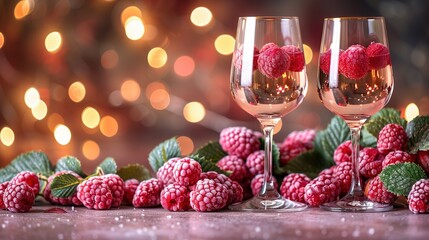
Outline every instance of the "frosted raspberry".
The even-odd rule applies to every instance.
[[[282,144],[284,144],[288,142],[299,142],[303,143],[306,147],[308,149],[312,149],[313,147],[313,142],[316,136],[316,130],[312,129],[303,129],[305,130],[295,131],[294,131],[288,134],[286,138],[284,140]]]
[[[418,213],[425,213],[429,211],[429,179],[421,179],[414,184],[408,196],[408,202],[410,211],[417,214]]]
[[[112,200],[111,207],[116,207],[116,208],[120,206],[122,202],[124,194],[124,182],[121,177],[115,174],[108,174],[102,176],[103,179],[108,186],[111,192],[113,198]]]
[[[198,181],[196,185],[194,190],[190,192],[190,204],[193,209],[200,212],[216,211],[221,209],[225,207],[228,201],[228,192],[225,186],[210,179],[204,179]]]
[[[77,192],[74,193],[70,196],[66,198],[58,197],[53,196],[51,192],[51,185],[56,176],[60,176],[66,174],[70,174],[77,178],[77,179],[82,180],[82,177],[81,177],[76,173],[72,171],[59,171],[61,172],[57,172],[49,177],[45,188],[43,194],[44,198],[51,203],[66,206],[81,206],[82,204],[80,200],[79,200],[77,196]]]
[[[284,177],[283,181],[280,187],[280,194],[284,197],[291,200],[299,202],[305,203],[304,194],[304,189],[307,184],[312,180],[304,174],[298,173],[293,173]]]
[[[190,209],[190,201],[189,192],[187,188],[186,187],[179,184],[170,184],[165,187],[161,192],[161,194],[160,198],[162,207],[167,210],[172,211],[185,211]]]
[[[372,42],[366,49],[366,53],[369,58],[369,67],[372,69],[380,69],[385,67],[390,64],[390,54],[389,50],[386,46],[382,45],[384,44]]]
[[[319,66],[323,73],[327,75],[331,74],[330,73],[330,69],[331,55],[331,49],[329,49],[329,50],[325,52],[320,55]],[[340,49],[340,51],[339,55],[341,55],[344,51]]]
[[[352,45],[340,55],[339,60],[339,70],[341,74],[348,78],[353,79],[360,79],[365,76],[369,69],[369,59],[366,53],[366,48],[360,45]]]
[[[244,196],[244,190],[242,186],[236,181],[232,181],[231,190],[232,188],[232,196],[229,196],[228,203],[229,204],[240,202],[243,200]]]
[[[94,176],[84,181],[78,185],[77,190],[77,196],[79,200],[83,203],[83,205],[89,209],[102,210],[110,209],[112,202],[113,197],[111,191],[109,187],[102,177],[98,176]]]
[[[138,186],[141,183],[136,179],[129,179],[124,182],[124,194],[122,203],[128,205],[132,205],[133,198]]]
[[[160,194],[162,190],[162,183],[159,179],[151,178],[153,179],[146,180],[141,182],[138,186],[135,192],[132,202],[133,206],[138,208],[141,207],[154,207],[160,205]]]
[[[290,63],[290,59],[287,53],[277,46],[272,46],[262,51],[261,49],[258,59],[258,68],[260,72],[269,78],[277,78],[281,76],[289,67]]]
[[[304,53],[302,52],[300,48],[293,45],[287,45],[280,48],[287,53],[290,59],[290,64],[288,69],[289,71],[298,72],[302,71],[304,69],[305,63]]]
[[[338,165],[343,162],[351,162],[352,155],[351,142],[352,141],[348,140],[338,145],[339,146],[335,149],[333,157],[334,162]]]
[[[262,47],[259,52],[261,53],[271,48],[278,48],[278,45],[272,42],[268,43],[262,46]]]
[[[389,165],[398,163],[413,162],[414,162],[414,160],[411,156],[411,155],[404,151],[398,150],[390,152],[385,156],[385,157],[382,163],[383,168],[384,168]]]
[[[257,150],[259,150],[260,146],[260,142],[258,136],[251,130],[245,127],[231,127],[221,130],[219,142],[223,150],[230,155],[234,155],[242,159],[246,159],[248,155]]]
[[[233,62],[234,66],[239,70],[243,69],[242,68],[243,56],[243,48],[244,47],[240,46],[241,47],[234,51]],[[258,67],[258,62],[257,64],[259,54],[259,50],[255,47],[254,46],[253,57],[253,70],[256,70]]]
[[[202,170],[201,166],[198,162],[193,159],[186,157],[185,158],[179,159],[176,163],[173,170],[173,175],[176,183],[186,186],[194,185],[199,179],[202,172]]]
[[[3,199],[4,193],[9,183],[9,181],[7,181],[0,184],[0,210],[6,210],[6,208],[4,204]]]
[[[395,124],[388,124],[383,127],[379,133],[377,144],[377,148],[381,153],[386,154],[391,151],[398,150],[402,150],[406,144],[408,139],[406,133],[404,129],[401,125]]]
[[[33,205],[35,200],[34,189],[25,182],[14,181],[14,182],[10,181],[3,194],[3,202],[6,209],[12,212],[27,212],[31,209]]]
[[[322,170],[318,175],[318,176],[327,175],[331,175],[333,176],[335,172],[337,167],[339,166],[336,165],[334,165],[329,168]]]
[[[254,176],[258,174],[262,174],[264,171],[264,154],[265,154],[264,150],[259,150],[250,154],[247,158],[245,163],[250,175],[253,177]]]
[[[232,172],[229,176],[230,179],[233,180],[240,182],[242,181],[246,178],[247,174],[247,169],[245,164],[243,160],[236,156],[228,155],[218,161],[216,164],[220,169],[227,172]]]
[[[352,168],[352,163],[350,162],[341,162],[337,167],[334,174],[334,178],[340,183],[340,187],[341,189],[340,194],[346,194],[350,188],[351,184],[353,171]]]
[[[335,201],[338,197],[340,193],[341,189],[340,184],[332,175],[322,175],[317,177],[308,183],[305,188],[305,193],[304,198],[308,205],[316,207],[328,202]]]
[[[207,171],[209,172],[205,172],[201,173],[200,178],[200,180],[208,179],[213,180],[217,183],[221,184],[226,187],[226,188],[228,192],[228,204],[235,200],[235,196],[234,195],[235,193],[233,187],[232,189],[233,182],[230,178],[223,174],[218,173],[214,171]],[[239,195],[238,198],[240,198]]]
[[[158,170],[156,174],[157,175],[157,179],[161,180],[165,186],[175,182],[173,174],[174,164],[175,166],[176,162],[181,158],[177,157],[176,158],[172,158],[170,159],[161,166]]]
[[[23,171],[14,176],[10,181],[10,183],[17,183],[24,182],[32,188],[35,196],[39,193],[40,187],[39,179],[35,173],[28,171]]]
[[[417,163],[421,166],[426,173],[429,173],[429,151],[419,151],[417,155],[417,160],[416,158]]]
[[[288,141],[286,142],[285,142],[279,146],[280,158],[280,165],[283,166],[285,165],[294,158],[302,153],[307,152],[308,148],[304,143],[297,141]]]
[[[264,178],[264,174],[258,174],[252,179],[251,184],[252,193],[254,196],[259,194],[261,189],[263,185]],[[276,189],[278,189],[278,184],[276,178],[273,176],[272,176],[275,190]]]
[[[381,173],[382,169],[382,164],[384,157],[382,154],[380,154],[376,148],[367,147],[362,149],[361,149],[359,153],[359,171],[361,175],[367,178],[372,178],[376,176]]]
[[[397,198],[397,196],[386,189],[383,184],[378,175],[376,177],[371,179],[367,181],[364,192],[365,192],[365,196],[372,201],[379,202],[379,203],[392,204]]]

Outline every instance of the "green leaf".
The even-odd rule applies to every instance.
[[[208,143],[202,147],[198,149],[195,153],[190,156],[190,158],[195,158],[195,156],[204,157],[204,159],[210,161],[214,163],[216,163],[221,159],[227,155],[227,153],[223,151],[222,147],[218,141],[213,141]]]
[[[166,140],[157,146],[149,153],[149,158],[148,156],[149,163],[155,173],[156,173],[161,166],[167,161],[171,158],[177,157],[181,157],[181,152],[180,147],[177,141],[176,137],[174,137],[167,140]]]
[[[61,174],[63,175],[56,176],[52,181],[50,188],[51,188],[51,192],[54,197],[58,197],[65,198],[72,196],[76,191],[77,186],[78,186],[81,181],[76,177],[71,174]]]
[[[398,124],[404,127],[405,130],[407,123],[405,119],[401,118],[400,113],[400,112],[394,109],[390,108],[384,108],[372,116],[369,120],[365,125],[365,127],[368,131],[372,135],[377,138],[380,131],[385,125],[392,123]]]
[[[72,171],[78,174],[82,177],[86,177],[86,175],[82,172],[81,163],[76,157],[70,156],[64,156],[58,160],[55,170],[55,172],[66,171]]]
[[[303,153],[294,158],[283,167],[281,172],[278,171],[274,173],[277,175],[287,173],[302,173],[306,175],[311,178],[315,178],[321,171],[333,165],[331,162],[325,160],[320,154],[320,153],[314,150],[310,150]]]
[[[418,180],[426,178],[426,176],[422,168],[418,165],[414,163],[400,163],[396,164],[390,165],[384,168],[380,174],[380,178],[387,190],[395,194],[400,195],[407,197],[411,189],[413,184],[417,182]]]
[[[325,130],[318,132],[314,143],[315,145],[315,150],[320,153],[324,160],[330,163],[333,163],[333,156],[334,152],[339,145],[344,142],[350,139],[350,132],[349,128],[343,119],[337,116],[334,116],[331,121]]]
[[[408,144],[409,146],[410,152],[414,154],[418,152],[419,151],[424,151],[429,150],[429,116],[418,116],[408,123],[406,130],[408,138],[409,138]]]
[[[116,163],[114,159],[110,157],[108,157],[97,167],[96,172],[99,172],[101,169],[102,174],[115,174],[117,171],[117,167]]]
[[[38,151],[32,151],[20,155],[13,160],[12,162],[2,169],[0,169],[0,182],[8,181],[14,177],[17,173],[24,171],[30,171],[43,176],[50,176],[53,172],[53,167],[46,154],[42,152]]]
[[[213,160],[209,158],[209,159],[202,155],[197,154],[193,154],[190,158],[194,159],[195,160],[200,163],[203,172],[214,171],[224,174],[228,176],[231,174],[229,173],[224,171],[219,168]]]
[[[149,171],[145,166],[138,164],[131,164],[129,165],[128,165],[119,169],[118,168],[117,174],[125,181],[129,179],[136,179],[141,182],[141,181],[146,180],[151,178]]]
[[[377,145],[377,138],[370,134],[366,128],[363,128],[361,132],[361,138],[360,145],[362,148],[365,147],[376,147]]]

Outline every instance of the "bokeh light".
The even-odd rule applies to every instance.
[[[53,113],[49,115],[47,121],[48,127],[52,133],[53,132],[54,132],[56,126],[60,124],[64,124],[64,119],[60,114],[56,113]]]
[[[139,83],[133,79],[126,79],[122,84],[120,89],[121,95],[123,99],[129,102],[133,102],[140,98],[141,90]]]
[[[282,119],[280,119],[280,120],[275,126],[273,130],[273,134],[276,134],[281,131],[282,127]]]
[[[177,75],[182,77],[186,77],[190,75],[194,72],[195,68],[195,63],[193,59],[191,57],[187,56],[182,56],[178,58],[177,58],[174,64],[174,70]]]
[[[83,111],[81,117],[82,121],[86,127],[87,127],[92,129],[98,126],[100,122],[100,115],[97,110],[91,107],[86,107]]]
[[[101,65],[106,69],[111,69],[117,66],[119,59],[119,57],[116,51],[112,49],[109,49],[104,52],[101,57]]]
[[[151,106],[155,109],[159,110],[163,110],[167,108],[169,106],[170,102],[170,96],[168,92],[164,89],[156,89],[158,90],[154,90],[150,95],[150,98],[149,98]]]
[[[41,120],[44,119],[47,114],[48,110],[47,106],[45,102],[41,100],[39,100],[37,104],[32,108],[31,109],[32,114],[37,120]]]
[[[419,110],[418,106],[414,103],[411,103],[407,105],[405,109],[405,118],[408,122],[412,120],[417,116],[419,115]]]
[[[12,129],[6,126],[7,127],[3,127],[0,132],[0,141],[6,146],[10,146],[14,143],[15,139],[15,135]]]
[[[86,90],[84,84],[81,82],[78,81],[73,83],[69,86],[68,93],[68,94],[70,98],[73,102],[80,102],[84,99],[86,94]]]
[[[82,146],[82,152],[85,157],[89,160],[94,160],[98,158],[100,154],[100,149],[99,145],[95,142],[91,140],[88,140],[84,142]]]
[[[70,142],[72,135],[70,129],[66,126],[62,124],[58,124],[55,128],[54,131],[54,135],[55,139],[58,143],[62,145],[66,145]]]
[[[310,46],[309,46],[305,44],[303,44],[303,48],[305,60],[306,65],[307,64],[311,63],[311,62],[313,58],[313,52]]]
[[[234,51],[235,39],[230,35],[224,34],[217,37],[214,44],[217,51],[219,53],[223,55],[230,55]]]
[[[52,32],[48,34],[45,39],[45,46],[47,51],[51,53],[53,53],[57,52],[60,48],[62,44],[62,37],[60,33],[58,32]]]
[[[0,49],[3,47],[5,40],[4,36],[2,32],[0,32]]]
[[[183,111],[183,115],[187,121],[194,123],[200,122],[205,116],[206,112],[204,106],[199,102],[188,102],[184,107]]]
[[[129,6],[123,10],[121,14],[121,21],[123,25],[125,25],[127,20],[131,17],[134,16],[135,16],[141,19],[142,18],[142,14],[140,9],[138,7],[134,6]]]
[[[162,48],[158,47],[155,47],[149,51],[147,59],[150,66],[154,68],[159,68],[163,67],[166,63],[168,58],[167,55],[166,51]]]
[[[145,92],[148,99],[150,99],[150,97],[155,90],[161,89],[166,90],[166,88],[164,84],[160,82],[156,81],[155,81],[153,82],[152,82],[146,86],[146,88]]]
[[[40,95],[37,89],[36,89],[32,87],[28,89],[27,89],[24,96],[24,100],[27,107],[32,108],[36,106],[40,100]]]
[[[25,17],[31,13],[34,8],[34,1],[32,0],[20,0],[16,5],[14,11],[14,17],[18,20],[19,20]]]
[[[107,137],[112,137],[116,135],[118,131],[118,123],[116,119],[114,117],[107,115],[102,118],[100,122],[100,130],[103,135]]]
[[[212,18],[212,14],[210,10],[205,7],[198,7],[194,9],[191,14],[190,19],[193,24],[199,27],[202,27],[207,25],[211,22]]]
[[[179,136],[177,139],[177,141],[179,145],[181,150],[181,154],[184,156],[191,154],[194,150],[194,144],[192,139],[186,136]]]
[[[127,37],[131,40],[138,40],[142,38],[144,34],[145,30],[142,20],[138,17],[134,16],[132,16],[126,20],[125,25],[125,32]]]

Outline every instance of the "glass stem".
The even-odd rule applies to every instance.
[[[278,194],[274,186],[274,181],[272,175],[272,154],[273,134],[273,130],[275,126],[275,124],[264,124],[262,128],[263,128],[264,135],[265,139],[265,149],[264,170],[264,182],[259,194],[261,196],[268,196],[272,197],[272,195],[278,195]]]
[[[358,126],[355,125],[350,127],[351,133],[351,137],[352,159],[352,178],[351,187],[349,191],[349,194],[357,197],[363,195],[363,193],[359,171],[359,152],[360,144],[359,146],[360,138],[360,134],[362,126],[358,124]]]

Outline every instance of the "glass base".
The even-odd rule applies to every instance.
[[[228,207],[230,210],[237,211],[265,212],[295,212],[305,210],[307,207],[307,205],[302,203],[289,200],[284,198],[280,196],[275,198],[264,198],[259,195],[257,195],[245,201],[238,203],[233,204]]]
[[[389,211],[393,209],[393,205],[374,202],[369,200],[363,196],[355,197],[357,196],[347,196],[337,201],[326,203],[321,205],[320,208],[326,210],[330,211],[343,212],[382,212]]]

